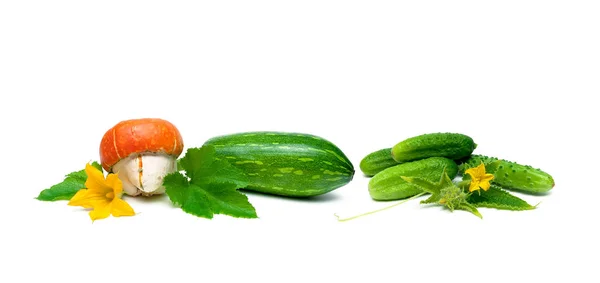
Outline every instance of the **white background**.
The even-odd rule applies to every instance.
[[[596,231],[598,220],[598,104],[591,99],[600,93],[600,8],[597,1],[454,1],[3,1],[0,5],[0,96],[1,154],[0,243],[0,282],[48,281],[75,282],[225,282],[229,281],[272,282],[503,282],[549,281],[596,282],[600,234]],[[358,171],[351,184],[315,199],[291,199],[248,193],[261,219],[249,220],[218,216],[211,220],[196,218],[172,207],[167,198],[127,199],[138,213],[135,217],[104,219],[91,224],[86,211],[60,202],[50,203],[33,200],[41,190],[61,181],[65,173],[82,169],[87,161],[98,159],[98,144],[105,131],[121,120],[156,116],[173,122],[182,133],[186,147],[200,146],[209,137],[243,131],[274,130],[316,134],[336,143],[357,166],[364,155],[415,135],[432,132],[460,132],[471,136],[478,144],[477,153],[496,156],[541,168],[554,176],[557,186],[546,196],[518,195],[533,204],[541,203],[536,211],[514,212],[481,209],[483,221],[461,210],[453,213],[438,207],[423,207],[415,200],[384,212],[340,224],[333,214],[348,216],[389,205],[369,199],[366,178]]]

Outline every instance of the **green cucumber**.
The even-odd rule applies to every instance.
[[[473,155],[460,165],[460,173],[463,174],[466,169],[479,166],[482,162],[487,165],[493,163],[495,170],[489,173],[495,174],[492,182],[506,189],[510,189],[533,193],[543,193],[547,192],[553,188],[555,184],[553,177],[549,174],[539,169],[537,169],[527,165],[523,165],[513,162],[492,157],[480,155]]]
[[[425,159],[404,163],[388,168],[376,174],[369,182],[369,192],[371,197],[376,200],[394,200],[407,198],[423,192],[419,187],[413,184],[409,183],[402,179],[402,176],[409,177],[416,177],[425,179],[432,182],[439,182],[445,167],[447,175],[452,179],[457,175],[458,167],[456,163],[451,159],[440,157],[432,157]]]
[[[249,179],[250,184],[246,189],[266,193],[294,197],[306,197],[324,194],[345,185],[351,181],[355,172],[352,163],[336,145],[320,137],[308,134],[277,132],[247,132],[216,137],[208,140],[205,145],[214,145],[217,158],[227,160],[234,166],[245,172]]]
[[[385,169],[400,164],[394,160],[391,153],[391,148],[385,148],[387,149],[382,149],[371,153],[366,156],[361,160],[360,164],[360,168],[363,173],[367,176],[373,176],[381,171]]]
[[[467,157],[475,150],[476,145],[471,137],[462,134],[452,133],[430,133],[409,138],[395,145],[392,149],[392,158],[398,162],[404,162],[417,160],[432,157],[444,157],[455,160]]]

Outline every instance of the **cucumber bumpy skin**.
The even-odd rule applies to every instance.
[[[347,184],[352,180],[355,171],[352,163],[336,145],[320,137],[308,134],[279,132],[246,132],[210,138],[205,144],[215,146],[215,157],[226,160],[232,165],[240,169],[248,176],[249,186],[243,189],[278,195],[293,197],[308,197],[324,194]]]
[[[432,157],[444,157],[455,160],[467,157],[474,151],[477,145],[474,143],[473,139],[466,135],[455,133],[430,133],[409,138],[395,145],[392,149],[392,158],[398,162],[407,162]]]
[[[369,192],[371,197],[376,200],[394,200],[408,198],[423,192],[420,188],[413,184],[409,183],[402,179],[402,176],[409,177],[416,177],[425,179],[429,181],[435,182],[439,181],[445,168],[448,175],[452,180],[457,175],[458,169],[458,165],[451,159],[440,157],[433,157],[425,159],[404,163],[388,168],[376,174],[369,182]]]
[[[400,164],[393,159],[391,152],[392,148],[386,148],[371,153],[366,156],[361,160],[360,165],[360,169],[365,175],[369,177],[373,176],[387,168]]]
[[[478,166],[483,162],[485,165],[497,162],[494,167],[496,168],[494,172],[490,172],[495,176],[492,182],[506,189],[510,189],[539,194],[547,192],[553,188],[555,184],[553,177],[549,174],[539,169],[537,169],[527,165],[523,165],[513,162],[497,158],[480,155],[473,155],[460,165],[460,173],[463,174],[466,169]]]

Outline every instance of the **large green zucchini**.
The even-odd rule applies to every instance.
[[[320,137],[308,134],[277,132],[246,132],[210,138],[205,144],[215,146],[217,158],[226,160],[246,173],[251,184],[245,189],[279,195],[297,197],[305,197],[323,194],[345,185],[351,181],[355,171],[351,162],[341,150],[332,143]]]

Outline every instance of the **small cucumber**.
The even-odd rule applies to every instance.
[[[388,168],[376,174],[369,182],[369,192],[371,197],[376,200],[393,200],[402,199],[416,195],[423,192],[420,188],[413,184],[407,182],[402,179],[402,176],[409,177],[419,177],[434,182],[439,181],[445,168],[448,175],[452,180],[457,175],[458,167],[456,163],[451,159],[440,157],[432,157],[425,159],[404,163]]]
[[[246,132],[216,137],[208,140],[205,144],[215,146],[215,156],[220,159],[225,159],[248,175],[250,185],[246,189],[266,193],[294,197],[307,197],[323,194],[345,185],[352,180],[355,171],[351,162],[341,150],[334,144],[320,137],[308,134],[277,132]]]
[[[392,158],[398,162],[404,162],[422,159],[430,157],[444,157],[455,160],[469,156],[475,150],[476,145],[471,137],[462,134],[452,133],[432,133],[417,136],[407,139],[395,145],[392,149]]]
[[[392,148],[385,148],[387,149],[382,149],[371,153],[366,156],[361,160],[360,164],[360,168],[363,173],[367,176],[373,176],[381,171],[385,169],[400,164],[394,160],[391,153]]]
[[[480,155],[473,155],[460,166],[461,175],[466,169],[478,166],[483,162],[485,164],[498,163],[493,166],[496,168],[494,172],[490,172],[495,176],[492,182],[504,188],[518,190],[533,193],[543,193],[549,191],[554,187],[555,183],[551,175],[539,169],[536,169],[527,165],[523,165],[513,162],[492,157]]]

